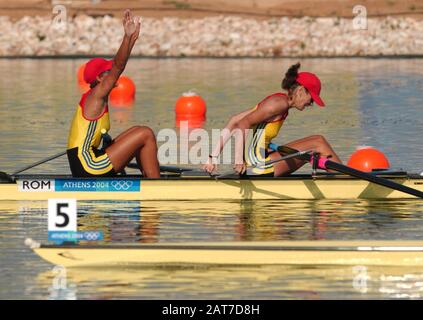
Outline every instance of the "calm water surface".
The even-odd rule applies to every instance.
[[[0,298],[51,299],[107,299],[120,298],[165,299],[232,299],[316,299],[423,298],[423,270],[405,267],[389,268],[358,266],[337,267],[323,266],[282,266],[153,268],[68,269],[66,274],[67,288],[58,290],[54,287],[57,271],[24,246],[24,240],[28,237],[44,242],[47,234],[46,202],[29,202],[3,201],[0,210]],[[423,239],[421,232],[423,228],[423,201],[337,201],[319,200],[315,201],[285,201],[223,202],[211,204],[207,202],[86,202],[79,202],[78,230],[100,230],[104,232],[106,243],[205,241],[315,240],[330,239]],[[368,279],[364,284],[358,280],[364,271]]]
[[[27,236],[42,242],[47,238],[47,202],[4,202],[0,203],[0,298],[37,299],[112,299],[129,298],[152,299],[248,299],[312,299],[423,298],[423,270],[412,268],[366,268],[367,283],[357,282],[357,273],[364,270],[352,267],[289,267],[285,266],[169,268],[97,269],[67,269],[67,288],[54,290],[55,270],[22,244]],[[79,230],[103,230],[106,242],[227,241],[357,239],[423,239],[423,201],[335,201],[304,201],[206,202],[79,202]],[[282,143],[313,134],[324,134],[345,162],[358,145],[372,145],[384,151],[389,157],[392,167],[415,171],[423,170],[422,156],[423,92],[423,60],[314,59],[302,61],[305,70],[310,70],[321,75],[324,85],[323,94],[327,108],[314,107],[303,112],[292,111],[276,141]],[[294,60],[230,59],[226,60],[198,59],[175,60],[137,59],[129,63],[127,73],[137,85],[137,98],[133,107],[128,109],[111,108],[112,127],[111,134],[115,135],[136,123],[149,125],[157,132],[161,129],[174,127],[174,104],[180,93],[194,88],[207,100],[208,109],[205,129],[222,128],[230,115],[253,106],[268,93],[278,91],[281,75]],[[0,170],[7,172],[64,149],[70,121],[80,96],[74,73],[83,60],[0,60],[0,67],[5,76],[0,81]],[[65,159],[59,159],[29,172],[69,173]]]

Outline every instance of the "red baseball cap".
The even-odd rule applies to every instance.
[[[113,60],[108,60],[101,58],[94,58],[92,59],[86,63],[84,73],[84,80],[89,84],[90,84],[96,80],[97,76],[98,76],[104,72],[108,71],[112,68],[113,62]]]
[[[301,85],[307,89],[310,94],[312,98],[319,106],[323,107],[326,105],[320,97],[321,86],[321,82],[317,76],[315,74],[307,72],[300,72],[297,77],[296,81]]]

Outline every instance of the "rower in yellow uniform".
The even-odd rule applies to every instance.
[[[269,176],[274,176],[274,168],[272,164],[266,166],[266,161],[268,162],[271,160],[269,156],[268,147],[271,142],[271,140],[277,136],[284,122],[288,115],[288,110],[285,113],[276,118],[272,121],[265,121],[253,126],[252,135],[250,135],[247,144],[244,157],[249,168],[246,172],[249,174]],[[259,108],[269,99],[279,96],[287,96],[282,93],[274,93],[263,100],[252,110],[255,111]]]
[[[67,154],[72,174],[76,177],[113,176],[124,169],[129,162],[135,157],[141,171],[145,177],[154,178],[160,178],[160,171],[157,156],[157,146],[154,133],[150,128],[143,126],[135,126],[125,131],[115,138],[105,151],[99,149],[102,137],[102,132],[107,132],[110,128],[108,101],[109,94],[116,85],[117,81],[124,70],[133,47],[139,37],[141,21],[139,17],[133,18],[130,11],[126,10],[124,14],[123,23],[125,33],[120,47],[113,61],[97,58],[90,60],[86,65],[84,73],[84,80],[90,84],[91,89],[82,96],[73,119],[69,133]]]
[[[96,118],[90,119],[84,117],[84,113],[86,98],[91,92],[91,90],[84,94],[78,106],[72,122],[68,142],[68,149],[67,151],[72,173],[76,176],[83,176],[87,175],[98,176],[112,176],[116,174],[112,164],[107,153],[98,149],[101,142],[102,132],[107,132],[110,128],[110,124],[108,106],[106,105],[101,115]],[[98,58],[87,63],[88,69],[92,63],[103,63],[103,59]]]
[[[233,134],[240,138],[235,140],[235,164],[234,169],[236,173],[241,174],[269,176],[278,176],[290,174],[305,164],[304,160],[293,158],[269,164],[269,162],[281,158],[278,152],[269,149],[270,141],[277,136],[291,108],[301,111],[315,102],[321,107],[325,105],[320,97],[321,83],[319,79],[315,74],[307,72],[298,72],[301,64],[297,63],[289,68],[282,82],[282,88],[288,93],[275,93],[266,97],[255,108],[246,110],[232,117],[223,131],[218,143],[203,168],[207,172],[211,173],[216,170],[218,158],[224,146]],[[313,135],[285,144],[287,146],[302,151],[313,151],[319,153],[335,162],[341,163],[341,161],[325,138],[320,135]]]

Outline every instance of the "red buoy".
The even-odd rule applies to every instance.
[[[175,108],[175,112],[177,116],[184,116],[188,115],[198,117],[204,117],[206,113],[206,104],[202,97],[194,92],[189,91],[189,92],[183,94],[176,102]]]
[[[116,86],[111,92],[109,96],[110,99],[112,103],[115,102],[120,103],[118,102],[126,103],[134,100],[136,89],[134,82],[128,77],[124,76],[121,76],[118,80]]]
[[[347,165],[358,170],[366,172],[370,172],[374,170],[385,170],[391,168],[388,160],[384,153],[374,148],[370,147],[360,147],[353,153],[348,161]]]

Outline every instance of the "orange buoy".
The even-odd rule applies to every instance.
[[[176,115],[187,115],[199,117],[204,117],[206,113],[206,104],[202,97],[194,92],[190,91],[185,93],[176,101],[175,110]]]
[[[124,76],[121,76],[118,80],[116,86],[111,92],[109,96],[110,100],[116,102],[129,102],[134,100],[136,89],[134,82],[128,77]]]
[[[85,64],[83,64],[79,66],[77,73],[77,78],[79,83],[86,83],[84,79]]]
[[[77,74],[77,78],[79,86],[82,91],[86,91],[90,88],[89,84],[85,82],[84,77],[85,65],[87,64],[82,64],[78,69]]]
[[[117,96],[119,97],[109,97],[109,101],[112,106],[117,107],[123,107],[128,108],[133,106],[135,101],[134,97],[121,97]]]
[[[366,172],[370,172],[374,170],[385,170],[391,168],[388,160],[384,153],[374,148],[370,147],[360,147],[353,153],[348,161],[347,165],[358,170]]]
[[[186,115],[180,114],[182,115],[176,115],[175,123],[175,127],[179,128],[186,124],[188,128],[192,129],[197,128],[202,128],[204,125],[205,121],[205,117],[203,116],[199,116],[193,115],[195,116],[190,115]]]

